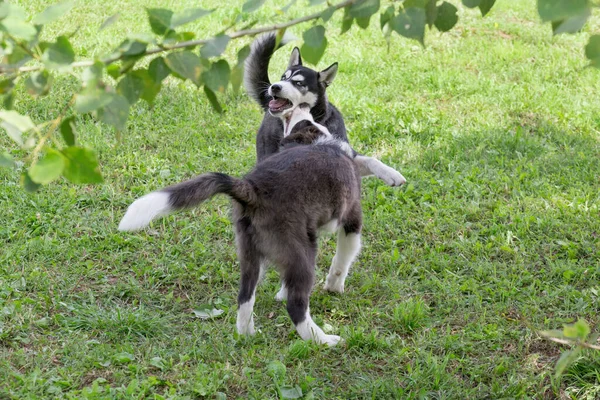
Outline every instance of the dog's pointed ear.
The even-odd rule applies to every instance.
[[[302,61],[299,48],[295,47],[292,51],[288,67],[288,69],[295,66],[302,65]]]
[[[323,83],[325,87],[328,87],[333,81],[337,73],[338,69],[338,63],[336,62],[324,70],[320,72],[319,73],[318,78],[319,82]]]

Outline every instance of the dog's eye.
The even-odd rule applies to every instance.
[[[297,81],[295,82],[296,86],[301,87],[305,85],[301,82],[301,81]]]
[[[284,80],[286,80],[286,76],[284,74],[281,78],[282,82]]]

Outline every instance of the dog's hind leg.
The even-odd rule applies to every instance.
[[[361,236],[360,232],[362,223],[362,217],[360,205],[359,204],[350,211],[348,216],[338,231],[338,237],[336,253],[333,259],[324,287],[325,290],[333,292],[343,293],[344,289],[345,280],[348,274],[349,269],[359,252],[361,247]]]
[[[294,324],[299,335],[305,340],[313,340],[320,344],[326,344],[329,346],[334,346],[340,341],[340,337],[335,335],[328,335],[312,320],[309,309],[309,298],[314,280],[314,269],[316,254],[316,244],[308,256],[304,251],[290,252],[289,265],[285,269],[284,278],[285,286],[287,289],[287,310]]]
[[[240,287],[238,298],[237,328],[238,334],[244,334],[253,335],[255,332],[253,316],[253,308],[255,300],[255,291],[259,279],[261,267],[261,259],[263,258],[257,249],[253,241],[253,237],[247,233],[244,229],[240,229],[241,222],[238,222],[236,231],[238,250],[238,256],[241,270]]]
[[[384,182],[390,186],[399,186],[407,182],[401,173],[383,163],[375,158],[361,155],[357,155],[354,159],[354,162],[358,165],[361,176],[369,176],[373,175],[384,181]]]

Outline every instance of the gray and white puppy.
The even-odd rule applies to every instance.
[[[334,81],[338,68],[337,62],[319,72],[303,66],[300,52],[297,47],[293,49],[287,69],[282,76],[280,81],[271,84],[268,74],[269,63],[276,47],[276,36],[271,33],[259,37],[253,42],[249,56],[246,60],[244,80],[246,91],[266,111],[257,134],[256,149],[258,162],[278,151],[284,130],[284,116],[286,112],[302,103],[308,103],[314,121],[327,128],[336,139],[348,142],[346,130],[342,114],[327,100],[326,89]],[[372,157],[356,154],[354,162],[360,166],[361,176],[375,175],[391,186],[398,186],[405,183],[404,177],[397,171]]]
[[[309,146],[297,145],[303,133],[301,129],[296,129],[282,150],[258,163],[254,169],[241,180],[222,173],[207,173],[192,179],[143,196],[130,205],[119,225],[119,230],[126,231],[138,230],[148,225],[151,220],[179,209],[194,207],[216,194],[222,193],[232,198],[236,240],[241,272],[241,279],[238,300],[237,329],[239,334],[254,334],[253,308],[255,300],[255,290],[261,274],[261,265],[271,264],[279,271],[283,287],[275,297],[279,300],[287,299],[287,310],[300,336],[305,340],[312,340],[332,346],[338,343],[340,336],[326,334],[310,317],[309,298],[315,279],[318,232],[325,229],[339,232],[337,249],[325,283],[325,290],[341,293],[351,264],[359,253],[362,222],[360,198],[360,174],[358,168],[337,140],[319,139]],[[305,134],[310,135],[309,128],[305,128]]]

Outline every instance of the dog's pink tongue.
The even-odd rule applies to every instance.
[[[278,99],[274,99],[269,102],[269,107],[275,109],[280,108],[286,105],[288,100],[279,98]]]

